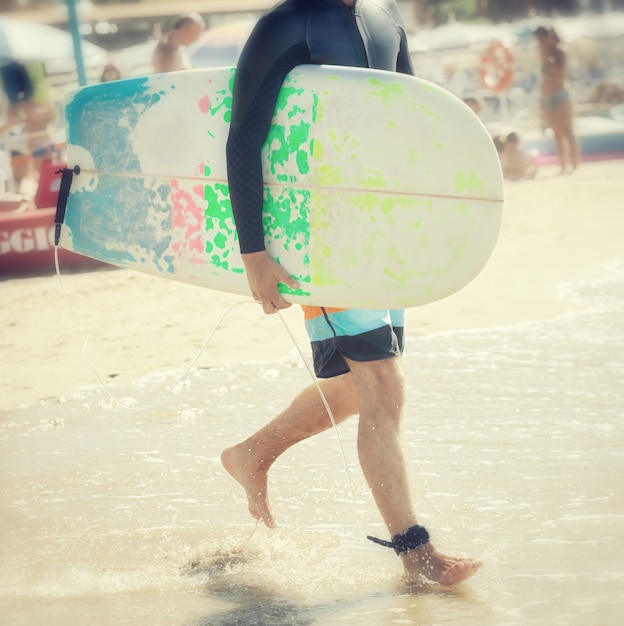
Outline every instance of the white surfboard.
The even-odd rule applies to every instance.
[[[267,250],[299,281],[301,288],[295,291],[283,286],[285,300],[334,307],[385,308],[408,307],[434,301],[460,290],[478,274],[490,257],[499,233],[503,206],[503,180],[498,157],[490,136],[473,112],[452,94],[422,79],[383,71],[327,66],[301,66],[291,71],[282,88],[263,154],[265,189],[264,221]],[[223,291],[248,294],[227,185],[225,147],[231,111],[233,68],[219,68],[150,76],[85,87],[69,95],[66,104],[68,167],[81,172],[73,177],[61,238],[61,246],[104,262]]]

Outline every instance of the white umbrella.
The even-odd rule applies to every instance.
[[[520,40],[529,41],[533,39],[535,30],[539,25],[548,28],[553,27],[564,43],[573,43],[584,38],[598,40],[611,39],[624,36],[624,11],[599,14],[584,14],[572,17],[544,18],[536,16],[505,25],[506,28]]]
[[[453,22],[428,30],[421,30],[410,37],[409,46],[411,54],[469,49],[488,46],[492,41],[498,41],[509,46],[513,45],[514,37],[507,30],[486,24],[466,24],[458,22]]]
[[[603,14],[581,16],[564,20],[561,19],[562,36],[568,41],[573,41],[584,38],[599,40],[624,37],[624,12],[612,12]],[[559,24],[555,23],[555,28],[558,28]]]
[[[46,25],[28,21],[0,16],[0,63],[9,61],[26,62],[31,61],[56,62],[70,62],[75,63],[75,56],[72,35],[60,29]],[[82,42],[85,64],[92,67],[106,64],[107,54],[105,50],[88,42]]]

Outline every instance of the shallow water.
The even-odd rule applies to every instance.
[[[413,590],[403,585],[399,560],[389,551],[367,542],[362,533],[385,534],[359,470],[355,449],[356,420],[339,427],[349,473],[333,430],[291,450],[275,465],[269,486],[280,526],[276,532],[257,527],[248,516],[242,492],[217,462],[221,449],[250,432],[283,407],[297,388],[310,382],[308,373],[296,357],[235,368],[207,367],[193,371],[165,400],[142,413],[118,406],[97,386],[60,401],[39,403],[0,413],[0,624],[71,624],[236,625],[373,624],[619,624],[624,610],[624,322],[624,264],[612,264],[608,277],[600,283],[562,286],[566,296],[582,309],[554,320],[492,329],[409,337],[404,363],[410,390],[406,434],[415,498],[421,517],[441,549],[484,559],[485,567],[473,580],[452,590]],[[112,390],[138,409],[175,381],[179,371],[146,376],[131,387]]]

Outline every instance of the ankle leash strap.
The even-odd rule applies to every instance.
[[[429,534],[423,526],[415,525],[405,530],[401,533],[393,536],[392,541],[383,540],[369,535],[366,538],[378,544],[387,547],[393,548],[397,554],[402,556],[410,550],[420,547],[429,542],[430,538]]]

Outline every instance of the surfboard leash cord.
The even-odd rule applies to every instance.
[[[144,412],[154,407],[167,397],[188,375],[194,368],[225,319],[234,309],[243,304],[256,303],[251,300],[244,300],[231,305],[221,316],[203,344],[199,351],[190,364],[166,390],[148,404],[139,406],[126,403],[115,395],[89,360],[87,348],[90,340],[89,334],[72,305],[62,279],[59,263],[59,246],[55,245],[54,249],[55,267],[57,276],[65,302],[77,326],[83,335],[82,356],[88,368],[98,381],[111,400],[124,409],[136,412]]]
[[[222,314],[204,342],[198,353],[189,365],[168,388],[152,401],[145,405],[133,405],[126,402],[116,396],[90,361],[88,355],[89,333],[80,319],[72,304],[62,279],[59,261],[59,243],[55,241],[54,250],[54,256],[56,275],[66,304],[73,319],[83,336],[82,355],[84,361],[88,368],[97,380],[108,397],[119,406],[133,412],[144,412],[154,407],[167,397],[189,374],[193,370],[208,346],[226,318],[234,309],[244,304],[250,304],[261,305],[257,301],[248,299],[233,304]],[[290,338],[320,396],[324,406],[328,414],[339,445],[353,507],[354,518],[357,527],[362,534],[367,536],[362,527],[357,510],[355,492],[343,442],[334,415],[315,375],[312,367],[306,358],[293,333],[280,311],[275,310],[279,319]]]

